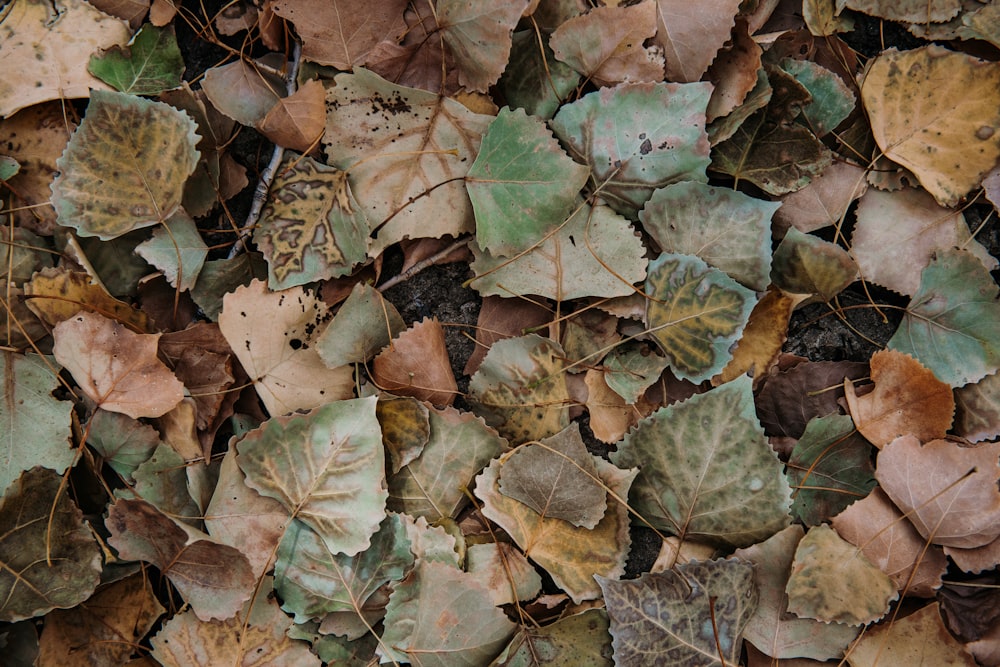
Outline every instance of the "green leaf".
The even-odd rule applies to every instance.
[[[624,215],[634,217],[656,188],[686,180],[707,181],[705,170],[709,163],[709,146],[705,126],[705,114],[712,88],[711,84],[698,82],[687,84],[663,83],[622,84],[613,88],[604,88],[562,108],[551,123],[554,132],[569,149],[575,160],[590,167],[595,185],[611,206]]]
[[[750,197],[738,191],[710,186],[696,182],[681,182],[656,191],[640,212],[639,218],[645,229],[659,245],[663,252],[698,256],[711,266],[720,269],[745,286],[758,291],[765,290],[769,282],[771,235],[771,217],[781,204]]]
[[[48,469],[37,467],[26,472],[7,488],[0,503],[0,561],[0,620],[10,622],[43,615],[56,608],[72,608],[89,598],[99,582],[102,566],[101,550],[94,538],[91,528],[84,522],[82,513],[62,487],[62,476]]]
[[[847,542],[825,523],[811,528],[798,544],[786,589],[788,596],[788,611],[805,618],[855,625],[864,625],[880,618],[887,612],[892,601],[897,598],[896,586],[889,577],[875,566],[858,548]]]
[[[556,231],[529,251],[508,259],[496,257],[473,246],[476,259],[471,265],[477,276],[468,282],[484,296],[538,295],[562,301],[590,296],[601,297],[626,296],[633,293],[632,283],[640,281],[645,277],[646,262],[642,243],[629,223],[606,206],[593,207],[581,203],[571,217]]]
[[[388,508],[417,517],[424,517],[433,522],[448,518],[455,518],[468,499],[463,490],[471,485],[473,479],[489,462],[506,448],[507,443],[501,438],[477,416],[448,407],[441,410],[429,410],[429,437],[419,456],[388,478],[389,499]]]
[[[635,510],[659,529],[665,529],[684,538],[725,546],[745,546],[769,537],[789,523],[790,490],[779,462],[756,418],[750,378],[743,376],[726,384],[659,410],[643,420],[624,439],[610,458],[619,467],[639,466],[641,470],[629,496]]]
[[[530,559],[548,572],[556,584],[577,603],[600,597],[600,589],[595,582],[594,574],[616,579],[623,575],[630,542],[628,508],[620,501],[627,497],[638,470],[623,470],[597,457],[591,456],[605,492],[608,509],[598,524],[592,529],[575,526],[564,520],[541,515],[526,505],[500,493],[498,479],[503,466],[512,454],[505,454],[491,463],[476,479],[476,494],[482,501],[482,514],[503,528]]]
[[[12,157],[5,155],[0,155],[0,181],[6,181],[16,175],[20,170],[20,164]]]
[[[201,512],[189,489],[189,470],[194,474],[199,468],[203,470],[203,465],[199,463],[189,469],[184,458],[171,447],[162,444],[157,446],[151,457],[138,466],[134,473],[135,483],[134,490],[136,495],[152,505],[161,512],[179,521],[184,521],[192,525],[200,520]]]
[[[272,289],[281,289],[345,275],[367,258],[369,226],[365,215],[350,189],[346,173],[305,156],[289,154],[271,187],[267,206],[263,210],[259,225],[254,234],[254,240],[267,260],[269,268],[269,283]]]
[[[539,444],[529,443],[514,449],[502,468],[499,481],[499,491],[507,497],[521,502],[543,517],[562,519],[576,526],[593,529],[603,517],[607,509],[607,504],[596,466],[581,437],[578,424],[574,423],[559,433],[543,440]]]
[[[742,333],[756,301],[754,293],[736,282],[721,271],[710,267],[699,257],[665,253],[650,262],[646,286],[647,301],[646,308],[647,326],[660,345],[677,377],[698,383],[718,374],[732,357],[731,349]]]
[[[173,286],[182,291],[190,290],[195,284],[208,254],[208,249],[198,231],[196,224],[183,209],[178,209],[177,213],[155,230],[151,239],[136,246],[135,252],[153,266],[163,272],[168,282]]]
[[[54,371],[58,372],[58,366],[47,366],[37,354],[28,356],[4,351],[0,356],[0,371],[5,379],[2,405],[0,409],[0,432],[4,433],[0,452],[0,491],[8,489],[23,472],[37,465],[48,467],[61,474],[76,461],[76,452],[70,447],[72,402],[56,400],[52,393],[60,384]]]
[[[759,592],[759,602],[755,613],[749,621],[743,633],[744,638],[765,654],[777,659],[806,658],[822,661],[841,657],[845,649],[858,634],[858,628],[838,623],[824,623],[811,619],[801,618],[787,612],[788,599],[785,592],[796,548],[805,533],[803,527],[796,524],[786,528],[764,541],[736,551],[733,555],[737,558],[751,562],[754,566],[755,583]]]
[[[968,252],[959,250],[944,250],[922,271],[920,287],[908,306],[900,326],[888,343],[888,347],[911,355],[932,371],[941,380],[955,388],[973,382],[1000,369],[1000,305],[997,301],[1000,291],[987,270],[977,258]]]
[[[323,538],[301,521],[293,519],[278,547],[274,576],[275,588],[283,601],[282,609],[294,614],[297,624],[312,618],[321,618],[330,612],[352,612],[360,615],[366,601],[378,588],[387,583],[401,580],[414,561],[405,527],[399,515],[388,514],[373,537],[369,548],[352,556],[331,552]]]
[[[466,184],[475,213],[478,245],[495,256],[511,256],[531,248],[567,217],[589,175],[587,168],[576,163],[563,152],[542,120],[524,114],[523,110],[504,108],[490,125],[483,139],[479,153],[466,178]]]
[[[776,286],[787,292],[798,294],[814,294],[828,302],[856,279],[858,270],[853,258],[842,247],[809,234],[804,234],[791,226],[774,253],[771,280]]]
[[[871,457],[872,445],[857,433],[851,417],[844,415],[830,415],[810,420],[805,432],[795,445],[788,462],[788,480],[795,492],[792,507],[792,513],[808,527],[827,521],[849,505],[867,495],[876,485]]]
[[[380,350],[389,344],[392,339],[406,329],[406,324],[393,304],[384,299],[377,288],[360,281],[354,287],[330,323],[315,340],[315,347],[324,363],[331,368],[353,363],[367,363]]]
[[[644,392],[658,380],[668,364],[667,359],[654,353],[647,344],[626,343],[615,347],[604,359],[603,364],[605,369],[604,380],[611,389],[625,400],[626,404],[634,404]]]
[[[181,85],[184,63],[172,26],[157,27],[147,23],[135,35],[127,47],[115,46],[99,55],[91,55],[88,67],[90,73],[123,93],[154,96],[164,91]]]
[[[854,108],[856,100],[855,96],[840,77],[833,72],[812,61],[786,58],[779,63],[780,68],[795,78],[811,95],[812,101],[803,108],[802,114],[807,125],[817,137],[821,138],[834,129],[851,114]]]
[[[133,473],[141,464],[152,456],[153,452],[161,443],[159,435],[153,427],[120,413],[97,409],[87,426],[87,442],[117,474],[121,475],[126,481],[131,482]]]
[[[192,298],[210,320],[216,321],[222,310],[224,296],[239,287],[248,284],[254,279],[260,279],[266,277],[267,267],[261,254],[256,252],[248,252],[231,259],[214,260],[205,262],[199,275],[199,280],[191,291]]]
[[[470,401],[478,407],[486,422],[514,444],[550,436],[564,429],[569,423],[568,411],[570,399],[562,368],[563,350],[552,340],[533,334],[497,341],[491,347],[478,370],[469,382]]]
[[[539,40],[535,30],[522,30],[514,33],[510,59],[498,85],[512,108],[523,108],[528,114],[547,120],[555,114],[563,100],[569,96],[579,83],[581,76],[569,66],[555,59],[546,39]]]
[[[168,105],[123,93],[95,90],[91,94],[86,116],[74,132],[64,152],[56,162],[60,173],[52,184],[52,203],[56,210],[58,224],[76,229],[81,236],[97,236],[104,240],[115,238],[137,228],[150,226],[168,220],[179,208],[186,179],[195,169],[198,159],[196,125],[186,114]]]
[[[742,648],[741,635],[756,607],[758,598],[752,565],[733,559],[699,562],[693,561],[661,573],[645,573],[635,580],[615,581],[598,576],[610,618],[610,629],[616,665],[712,666],[738,664]]]
[[[343,553],[352,556],[368,548],[372,536],[385,516],[384,457],[380,428],[375,413],[376,398],[337,400],[306,413],[273,418],[245,436],[238,446],[237,462],[246,475],[247,484],[263,495],[277,499],[293,517],[299,519],[318,533],[332,553]]]
[[[524,626],[490,667],[538,667],[564,665],[572,665],[576,667],[613,667],[612,650],[608,616],[606,610],[594,608],[563,618],[549,625],[540,627]],[[544,657],[538,657],[542,650]]]
[[[469,574],[450,566],[435,562],[419,562],[412,574],[392,591],[387,609],[384,633],[378,651],[384,661],[390,660],[430,667],[456,667],[487,664],[507,642],[516,629],[503,612],[493,605],[486,587]]]

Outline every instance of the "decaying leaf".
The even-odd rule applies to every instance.
[[[913,172],[924,187],[944,206],[954,206],[993,167],[1000,155],[1000,64],[986,62],[933,44],[909,51],[889,49],[878,56],[870,65],[861,87],[861,94],[870,119],[873,134],[884,154]]]
[[[889,656],[900,664],[931,664],[952,667],[974,667],[979,664],[960,642],[955,639],[943,623],[937,603],[932,603],[912,614],[896,620],[890,624],[877,626],[868,631],[852,649],[849,655],[850,665],[859,667],[884,661]]]
[[[372,362],[372,380],[382,389],[394,394],[414,397],[439,406],[450,405],[458,393],[455,377],[451,368],[445,345],[444,329],[437,319],[424,319],[399,334]]]
[[[714,59],[718,51],[729,38],[740,4],[738,0],[715,0],[693,3],[682,0],[656,0],[656,43],[663,48],[665,56],[667,80],[681,82],[698,81]]]
[[[117,322],[94,313],[82,312],[57,325],[53,330],[54,342],[53,352],[57,360],[72,373],[82,391],[101,408],[125,414],[133,418],[161,416],[172,409],[184,398],[184,387],[176,377],[156,356],[159,334],[136,334]]]

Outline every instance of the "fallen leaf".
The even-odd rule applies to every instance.
[[[580,613],[564,617],[549,625],[538,627],[522,627],[494,663],[499,667],[517,667],[521,665],[531,665],[536,659],[536,646],[544,645],[552,657],[550,661],[556,664],[576,664],[582,667],[613,667],[611,638],[608,632],[609,622],[606,610],[600,609],[589,609]]]
[[[172,28],[159,28],[148,24],[138,31],[126,47],[114,46],[90,57],[88,71],[120,92],[154,96],[166,90],[180,86],[184,69],[184,62]]]
[[[131,38],[126,22],[110,17],[83,0],[65,0],[56,5],[21,0],[10,5],[5,11],[0,48],[0,59],[4,62],[5,75],[0,83],[0,117],[8,117],[23,108],[46,101],[89,97],[91,89],[106,90],[108,86],[87,72],[88,57],[96,50],[124,44]]]
[[[870,65],[861,87],[862,99],[869,116],[874,137],[885,155],[913,172],[924,186],[943,206],[954,206],[995,165],[1000,152],[1000,65],[982,61],[968,55],[947,50],[936,44],[908,51],[889,49],[878,56]]]
[[[741,17],[737,17],[730,44],[718,52],[706,74],[707,79],[715,85],[707,109],[707,120],[710,122],[729,114],[741,105],[758,83],[758,72],[761,68],[762,49],[748,32],[747,22]]]
[[[908,355],[891,349],[878,351],[871,358],[871,378],[875,385],[874,391],[858,397],[851,382],[845,380],[845,394],[854,423],[862,435],[879,448],[903,435],[912,435],[924,442],[943,437],[951,427],[955,406],[951,388],[936,378],[932,372]]]
[[[184,398],[184,387],[175,376],[157,357],[158,334],[136,334],[117,322],[94,313],[81,312],[53,328],[53,353],[57,361],[72,373],[80,389],[101,408],[125,414],[133,418],[159,417],[174,408]]]
[[[281,78],[275,75],[265,68],[257,66],[255,62],[239,59],[231,63],[208,69],[205,73],[201,83],[205,95],[215,109],[243,125],[254,127],[265,119],[266,115],[280,100],[286,94],[285,85]]]
[[[293,93],[277,101],[258,124],[257,129],[277,145],[304,153],[317,146],[325,128],[325,90],[318,79],[310,79],[304,83]]]
[[[638,4],[627,6],[596,7],[586,14],[572,18],[561,24],[550,36],[549,43],[556,59],[567,64],[599,87],[610,86],[624,82],[657,82],[663,80],[664,68],[662,56],[657,56],[642,45],[657,33],[655,0],[644,0]]]
[[[150,324],[146,314],[124,302],[114,298],[100,285],[94,283],[88,273],[69,271],[59,268],[47,268],[35,274],[25,286],[28,306],[37,316],[52,327],[82,311],[91,311],[108,315],[113,315],[115,320],[127,325],[138,331],[149,331]]]
[[[379,291],[368,283],[360,282],[355,285],[331,322],[315,340],[315,346],[323,362],[332,369],[352,363],[367,363],[378,351],[386,346],[407,327],[394,305],[384,299]]]
[[[771,287],[754,307],[730,360],[718,375],[711,379],[714,386],[723,384],[743,375],[753,378],[755,387],[766,377],[767,373],[780,354],[782,346],[788,337],[788,325],[796,299],[778,289]]]
[[[514,604],[521,600],[533,600],[541,592],[542,582],[540,575],[522,553],[508,543],[470,544],[466,556],[466,570],[487,584],[494,605]]]
[[[864,169],[847,161],[834,161],[804,187],[780,198],[781,205],[774,214],[775,232],[782,237],[788,228],[794,227],[805,234],[831,225],[838,226],[844,218],[851,203],[867,191],[867,182]]]
[[[475,329],[476,345],[463,371],[464,375],[474,375],[492,344],[501,339],[520,336],[530,332],[535,332],[545,336],[550,316],[549,310],[529,300],[504,298],[487,295],[483,297]]]
[[[150,458],[157,447],[162,444],[158,433],[153,427],[119,413],[97,409],[87,425],[87,444],[93,448],[114,471],[129,483],[135,482],[132,475],[141,464]]]
[[[976,383],[966,385],[955,390],[954,395],[956,408],[953,433],[974,442],[995,439],[1000,433],[1000,375],[993,374],[985,377]]]
[[[247,484],[264,496],[278,500],[292,518],[300,520],[316,532],[333,554],[343,552],[350,557],[368,548],[372,536],[385,516],[385,465],[380,428],[375,413],[375,397],[334,401],[306,413],[272,418],[245,436],[238,444],[237,462],[246,476]]]
[[[789,523],[790,490],[781,470],[782,466],[768,444],[754,414],[750,379],[744,377],[659,410],[641,421],[624,439],[609,457],[619,467],[639,466],[640,470],[631,495],[631,506],[654,526],[684,538],[716,545],[745,546],[770,536]]]
[[[153,266],[162,271],[168,282],[181,291],[188,291],[195,285],[200,271],[208,255],[208,249],[197,228],[196,224],[182,208],[154,230],[152,238],[136,246],[135,252]]]
[[[0,502],[0,560],[4,565],[0,575],[0,620],[8,623],[43,615],[56,608],[73,608],[90,598],[100,579],[102,556],[91,527],[84,522],[83,514],[63,488],[61,475],[41,466],[26,471],[7,487]]]
[[[547,40],[540,40],[534,30],[523,30],[513,33],[511,56],[498,84],[511,108],[522,108],[529,114],[544,119],[551,119],[564,99],[568,98],[581,80],[581,76],[569,66],[555,59]],[[532,16],[538,21],[538,11]]]
[[[383,442],[391,462],[391,472],[394,474],[420,456],[430,437],[430,407],[414,398],[381,395],[375,409],[381,429]]]
[[[657,341],[678,378],[701,382],[719,373],[732,357],[731,348],[741,335],[756,301],[754,293],[737,283],[720,270],[712,268],[696,256],[665,253],[650,262],[646,284],[646,317],[649,331]]]
[[[816,137],[823,138],[842,123],[854,111],[856,100],[855,95],[843,80],[835,73],[812,61],[784,58],[779,63],[780,68],[795,78],[809,93],[812,99],[802,110],[802,119]]]
[[[840,412],[839,402],[843,400],[845,379],[859,380],[869,375],[868,363],[852,362],[810,362],[804,361],[788,369],[767,377],[756,401],[756,410],[767,434],[771,436],[785,436],[798,439],[802,435],[808,422],[815,417],[822,417]]]
[[[828,660],[838,658],[858,634],[858,628],[840,623],[825,623],[807,618],[801,618],[788,612],[788,596],[785,591],[797,547],[805,533],[801,525],[791,525],[762,542],[735,551],[733,555],[743,561],[748,561],[754,565],[754,579],[759,596],[757,608],[743,631],[743,637],[766,655],[783,662],[791,658],[809,658],[813,660]]]
[[[788,595],[788,611],[801,617],[858,626],[865,625],[882,617],[889,609],[891,603],[898,598],[895,584],[856,547],[847,542],[826,524],[811,527],[798,545],[785,591]]]
[[[854,503],[832,519],[832,526],[844,539],[858,547],[869,560],[891,578],[902,595],[918,597],[933,597],[942,584],[942,577],[947,569],[948,562],[941,547],[928,544],[906,517],[889,499],[881,489],[876,488],[866,497]]]
[[[877,663],[892,662],[896,664],[932,664],[944,667],[975,667],[978,663],[965,647],[952,636],[943,624],[937,603],[932,603],[906,617],[895,619],[893,623],[870,628],[845,656],[852,667],[860,667]]]
[[[440,406],[451,405],[458,392],[456,381],[448,357],[443,329],[438,319],[424,319],[399,334],[372,362],[372,379],[379,388],[394,394],[413,397]]]
[[[495,3],[490,0],[438,0],[434,11],[441,37],[453,56],[460,84],[470,91],[484,92],[500,78],[510,54],[512,32],[531,0],[512,0],[502,3]]]
[[[249,285],[237,288],[225,296],[223,310],[218,319],[220,330],[250,378],[269,413],[274,417],[300,409],[309,409],[329,402],[351,397],[353,393],[353,370],[349,365],[328,369],[319,356],[315,341],[329,317],[327,310],[314,294],[298,287],[280,292],[270,292],[265,282],[255,279]],[[259,326],[266,321],[268,326]]]
[[[607,374],[597,369],[587,369],[584,380],[587,390],[586,406],[589,418],[589,426],[595,437],[603,442],[614,443],[621,439],[643,415],[635,406],[627,404],[624,398],[609,387],[605,380]]]
[[[664,50],[667,81],[690,82],[699,80],[712,63],[717,53],[729,39],[740,4],[738,0],[712,0],[708,2],[689,3],[684,0],[657,0],[656,13],[657,32],[654,41]]]
[[[842,8],[847,8],[867,14],[895,21],[921,23],[946,22],[960,12],[961,6],[961,0],[837,0],[837,7]]]
[[[876,477],[884,491],[905,514],[924,538],[933,544],[961,548],[974,548],[982,546],[1000,537],[1000,492],[995,481],[1000,477],[1000,443],[986,443],[973,447],[962,447],[957,443],[940,439],[921,444],[916,437],[907,434],[882,447],[876,463]]]
[[[757,606],[758,599],[752,566],[735,558],[682,564],[673,570],[658,574],[644,573],[634,580],[617,581],[598,576],[610,619],[610,630],[616,665],[658,664],[699,665],[713,666],[738,663],[742,645],[739,638]]]
[[[578,527],[593,529],[603,517],[607,509],[604,490],[598,476],[596,467],[581,437],[578,425],[572,425],[559,433],[535,443],[527,443],[515,449],[506,460],[500,472],[499,487],[500,493],[529,507],[544,518],[562,519]]]

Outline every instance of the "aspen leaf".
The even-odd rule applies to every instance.
[[[187,291],[193,287],[208,254],[208,248],[199,233],[196,224],[183,210],[179,208],[178,212],[155,230],[151,239],[138,245],[134,251],[153,266],[161,270],[169,283],[181,291]]]
[[[57,165],[60,172],[52,184],[52,201],[60,225],[72,227],[82,236],[96,236],[107,241],[135,229],[164,222],[174,215],[180,206],[186,179],[195,169],[198,159],[196,125],[186,114],[168,105],[127,94],[97,90],[93,92],[86,116],[73,134]]]
[[[861,87],[861,93],[875,139],[885,155],[914,173],[923,187],[945,206],[952,206],[971,190],[995,164],[1000,154],[1000,64],[986,62],[933,44],[909,51],[889,49],[878,56],[870,65]]]
[[[258,125],[258,130],[276,144],[300,152],[307,152],[317,144],[325,128],[325,90],[318,79],[310,79],[300,86],[294,93],[277,101]]]
[[[263,120],[271,109],[279,102],[285,91],[284,83],[280,77],[241,58],[234,62],[207,70],[202,81],[202,89],[206,97],[217,110],[241,124],[253,127]]]
[[[529,0],[511,0],[497,4],[491,0],[438,0],[435,15],[444,41],[454,58],[460,84],[470,91],[484,92],[500,78],[510,54],[512,39],[512,32],[529,4]]]
[[[717,53],[729,38],[740,4],[738,0],[710,0],[703,2],[692,3],[685,0],[656,0],[656,33],[655,42],[664,49],[667,79],[671,81],[684,82],[698,81],[712,63]]]
[[[376,385],[388,392],[404,396],[410,396],[438,405],[450,405],[458,392],[455,378],[449,361],[445,345],[444,330],[437,319],[425,319],[402,332],[372,361],[372,378]]]
[[[973,442],[993,439],[1000,434],[1000,375],[992,374],[973,384],[966,385],[954,391],[956,410],[954,428],[956,434]]]
[[[836,4],[838,9],[847,8],[871,15],[895,21],[918,23],[942,22],[947,21],[960,12],[962,3],[958,0],[837,0]]]
[[[82,312],[56,326],[53,331],[54,343],[53,352],[57,360],[72,373],[82,391],[101,408],[125,414],[135,419],[142,417],[160,417],[175,407],[184,398],[184,387],[171,371],[157,358],[157,345],[160,334],[135,334],[119,323],[94,313]]]
[[[563,99],[567,98],[578,84],[581,78],[577,72],[567,65],[555,59],[547,40],[542,39],[540,44],[535,30],[524,30],[513,33],[511,56],[507,66],[498,84],[510,106],[514,108],[523,108],[528,114],[549,120],[557,111]]]
[[[166,90],[179,86],[184,69],[184,62],[172,28],[160,28],[148,24],[140,29],[124,49],[117,45],[98,55],[92,55],[87,68],[90,72],[119,91],[139,95],[157,95]]]
[[[770,287],[753,309],[740,339],[737,343],[731,359],[718,375],[712,378],[713,385],[718,386],[745,374],[754,379],[755,387],[762,380],[781,352],[781,348],[788,337],[788,325],[796,299],[777,288]]]
[[[869,630],[852,648],[847,659],[853,667],[892,662],[896,664],[932,664],[944,667],[974,667],[979,664],[962,643],[955,639],[943,622],[936,601],[905,617],[897,619],[891,624],[877,626]]]
[[[331,369],[353,363],[366,363],[380,350],[389,344],[392,339],[406,329],[406,324],[393,304],[384,299],[379,291],[371,285],[361,282],[355,285],[331,322],[315,339],[315,346],[323,362]]]
[[[863,436],[879,448],[900,436],[910,434],[923,441],[944,437],[951,426],[955,403],[950,387],[936,378],[933,373],[910,356],[894,350],[882,350],[873,355],[871,361],[871,378],[875,385],[874,391],[857,397],[852,383],[845,381],[845,393],[854,423]]]

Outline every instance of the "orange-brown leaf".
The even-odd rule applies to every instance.
[[[410,396],[439,405],[451,405],[457,393],[457,384],[448,359],[443,328],[437,319],[431,319],[416,323],[402,333],[376,357],[373,363],[373,379],[380,388],[399,395]]]

